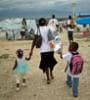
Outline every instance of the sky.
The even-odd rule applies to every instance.
[[[49,17],[53,14],[54,14],[59,17],[60,16],[69,16],[67,15],[72,14],[73,10],[74,9],[74,12],[78,14],[90,14],[90,0],[0,0],[0,18],[16,17],[26,17],[30,18],[30,17],[32,18],[43,17],[41,16],[45,17]],[[72,3],[75,3],[76,4],[74,8],[73,7],[72,8]]]

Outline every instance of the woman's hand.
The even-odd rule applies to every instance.
[[[29,57],[24,58],[27,60],[30,60],[32,55],[32,50],[29,54]]]
[[[28,59],[30,60],[33,53],[32,49],[31,52],[29,54],[29,58]]]

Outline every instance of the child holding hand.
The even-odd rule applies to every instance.
[[[25,86],[26,86],[26,75],[29,71],[29,68],[26,62],[26,60],[29,60],[31,58],[25,58],[24,53],[22,49],[19,49],[16,51],[17,57],[15,61],[15,64],[13,68],[14,72],[15,70],[16,78],[16,89],[17,91],[20,90],[20,82],[22,79],[22,85]]]

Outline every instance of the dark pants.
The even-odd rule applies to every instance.
[[[67,75],[67,81],[66,82],[69,87],[72,87],[72,80],[71,76]]]
[[[73,41],[73,31],[68,31],[68,39],[69,41]]]

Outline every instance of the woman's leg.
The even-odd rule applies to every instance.
[[[50,73],[51,79],[54,79],[53,73],[53,69],[50,69]]]
[[[47,84],[50,84],[50,77],[49,72],[49,68],[47,68],[45,72],[46,72],[47,82]]]
[[[68,31],[68,37],[69,43],[73,42],[73,31]]]
[[[26,74],[22,74],[22,85],[25,86],[26,86]]]

